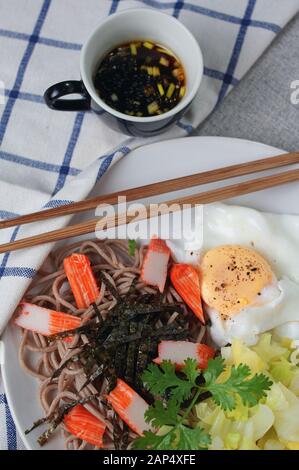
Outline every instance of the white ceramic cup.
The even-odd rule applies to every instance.
[[[104,118],[108,119],[110,125],[130,135],[138,135],[149,136],[162,132],[178,120],[188,108],[194,99],[199,89],[203,74],[203,59],[201,50],[195,38],[183,24],[173,17],[155,10],[142,8],[126,10],[112,15],[100,23],[88,39],[83,47],[81,54],[80,67],[82,81],[68,81],[59,83],[49,88],[45,93],[46,104],[53,109],[74,111],[90,109],[100,113]],[[111,49],[119,45],[140,39],[147,40],[160,44],[173,52],[178,58],[184,67],[186,78],[186,93],[179,103],[172,109],[164,114],[147,117],[130,116],[113,109],[100,98],[94,86],[94,75],[101,61]],[[81,93],[81,99],[64,99],[60,97],[73,93]]]

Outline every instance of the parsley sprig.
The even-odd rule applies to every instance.
[[[243,364],[231,367],[229,377],[224,381],[218,381],[219,376],[225,371],[224,358],[219,357],[209,360],[207,369],[203,371],[199,370],[196,360],[187,359],[178,376],[176,372],[175,365],[167,361],[163,361],[160,367],[152,363],[144,373],[142,378],[146,387],[152,394],[162,398],[155,400],[153,405],[149,407],[145,415],[145,420],[160,432],[146,431],[143,436],[133,442],[134,449],[172,450],[202,450],[207,449],[211,441],[209,434],[200,427],[192,427],[189,422],[191,412],[195,404],[206,396],[210,396],[223,410],[233,410],[236,406],[236,396],[240,397],[244,405],[254,406],[266,395],[266,391],[270,389],[272,382],[263,374],[256,374],[250,378],[251,374],[250,368]],[[189,403],[186,407],[183,406],[188,399]]]

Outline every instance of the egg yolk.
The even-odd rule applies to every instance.
[[[223,318],[227,318],[239,313],[244,307],[254,304],[258,296],[267,285],[271,284],[274,278],[271,268],[265,259],[258,253],[252,249],[236,245],[225,245],[210,250],[204,256],[200,265],[201,273],[202,271],[201,286],[202,298],[207,305],[220,313]]]

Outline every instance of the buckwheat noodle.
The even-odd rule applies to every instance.
[[[79,391],[87,379],[80,361],[72,362],[63,369],[59,377],[51,380],[52,375],[65,361],[78,354],[87,340],[84,334],[78,334],[74,336],[71,343],[67,343],[59,339],[49,343],[45,337],[33,332],[23,331],[19,352],[19,360],[22,367],[26,372],[40,381],[39,398],[46,417],[57,410],[62,403],[71,402],[80,398],[96,395],[92,400],[84,404],[86,409],[105,422],[107,426],[104,439],[105,449],[114,449],[113,435],[116,425],[120,434],[124,428],[124,422],[103,402],[103,396],[107,387],[105,378],[102,382],[100,390],[89,383],[84,389]],[[71,313],[82,318],[84,324],[95,316],[95,312],[92,306],[85,310],[77,308],[63,269],[63,260],[73,252],[78,252],[88,255],[91,262],[93,271],[97,278],[97,273],[102,272],[122,296],[128,293],[132,285],[136,293],[142,294],[151,293],[156,294],[157,290],[144,284],[140,279],[140,270],[144,256],[144,247],[136,248],[134,257],[128,256],[128,241],[112,240],[103,241],[85,241],[61,248],[52,253],[34,280],[25,296],[26,300],[37,305],[59,311]],[[99,281],[100,289],[100,295],[96,303],[103,318],[117,303],[104,284]],[[72,450],[97,449],[69,433],[61,422],[60,428],[65,441],[66,448]],[[172,286],[167,286],[164,299],[169,302],[182,301]],[[205,328],[201,327],[194,332],[193,338],[199,342],[203,340],[205,333]],[[173,322],[179,313],[168,313],[167,323]],[[129,443],[137,436],[131,431],[129,437]],[[162,323],[159,318],[156,324]]]

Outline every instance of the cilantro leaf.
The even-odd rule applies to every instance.
[[[180,405],[175,399],[171,399],[167,402],[167,406],[160,400],[156,400],[153,405],[149,407],[145,414],[145,419],[148,423],[152,423],[155,428],[160,427],[164,425],[171,425],[175,426],[178,421],[178,417],[180,409]]]
[[[239,384],[238,389],[238,393],[242,400],[245,405],[255,406],[259,400],[267,395],[266,393],[271,387],[273,383],[268,377],[260,373],[261,374],[256,374],[250,379],[243,382]]]
[[[218,405],[224,410],[233,410],[236,406],[236,402],[234,394],[232,392],[226,384],[220,384],[214,383],[216,384],[211,384],[207,389],[211,394],[213,399],[217,405]]]
[[[246,364],[240,364],[237,366],[232,366],[230,376],[228,380],[229,381],[234,384],[237,385],[241,384],[243,381],[251,375],[251,371],[248,365]]]
[[[250,378],[251,374],[250,368],[244,364],[231,367],[230,374],[225,382],[217,383],[218,378],[225,369],[225,362],[223,358],[217,357],[208,361],[208,366],[205,371],[199,370],[196,361],[187,359],[179,374],[176,373],[175,365],[168,361],[163,361],[160,367],[152,363],[144,373],[142,377],[146,387],[155,396],[163,396],[168,391],[167,399],[163,400],[156,400],[153,405],[149,407],[145,414],[146,421],[152,424],[154,428],[158,428],[163,435],[148,431],[141,437],[136,439],[133,444],[133,449],[172,450],[201,450],[208,449],[211,439],[210,435],[201,427],[193,428],[188,427],[191,412],[200,397],[207,392],[211,395],[216,404],[225,410],[234,410],[237,397],[246,405],[255,406],[270,388],[272,384],[271,380],[263,374],[257,374]],[[204,377],[205,383],[198,383],[198,377]],[[186,400],[192,397],[186,407],[182,406]]]
[[[206,380],[205,389],[210,392],[216,404],[225,410],[233,410],[236,405],[236,394],[239,395],[243,403],[252,406],[256,405],[261,398],[265,395],[265,391],[271,387],[272,383],[264,374],[257,374],[250,379],[248,379],[251,373],[250,368],[244,364],[239,364],[237,367],[233,365],[229,378],[223,383],[217,383],[216,380],[220,374],[215,373],[215,368],[212,364],[212,372],[209,366],[204,375]]]
[[[175,368],[175,364],[173,364],[169,361],[163,361],[160,367],[154,364],[150,364],[146,371],[142,374],[142,379],[149,391],[154,395],[164,395],[166,391],[170,391],[172,397],[180,403],[189,398],[191,395],[194,384],[189,381],[179,378],[176,374]]]
[[[219,356],[217,357],[209,360],[207,369],[205,370],[203,374],[206,384],[206,388],[210,387],[209,386],[209,385],[213,384],[224,370],[225,369],[224,360],[224,359]]]
[[[173,442],[174,442],[176,435],[172,430],[166,434],[161,436],[150,431],[145,431],[143,436],[138,438],[134,440],[132,446],[134,450],[145,450],[149,449],[154,450],[171,450],[175,449]]]
[[[136,241],[134,240],[129,240],[128,243],[128,248],[129,254],[130,256],[134,256],[135,255],[136,247]]]
[[[201,372],[199,368],[198,369],[198,364],[196,360],[188,358],[185,362],[184,365],[181,370],[186,376],[190,383],[192,383],[194,387],[195,386],[197,385],[196,382],[197,378],[201,375]]]
[[[145,431],[144,436],[136,439],[133,443],[133,449],[138,450],[148,449],[153,450],[207,450],[211,440],[210,436],[200,427],[192,429],[182,424],[179,424],[163,435],[156,434],[150,431]]]
[[[180,424],[177,428],[178,432],[178,440],[177,444],[176,449],[181,450],[207,450],[209,445],[211,442],[211,438],[209,434],[203,429],[199,427],[193,429]]]

